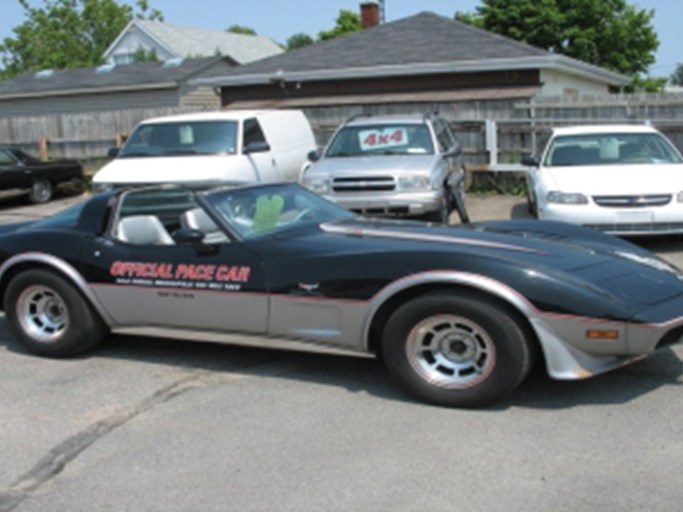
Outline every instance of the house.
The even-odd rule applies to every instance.
[[[237,64],[244,64],[264,58],[283,53],[283,49],[273,41],[265,37],[240,34],[223,31],[215,31],[169,24],[155,21],[133,19],[104,53],[103,57],[106,63],[120,65],[134,62],[136,52],[143,50],[148,53],[153,51],[161,61],[176,58],[223,56],[228,57]]]
[[[58,70],[47,70],[36,73],[25,73],[0,82],[0,118],[14,116],[43,116],[49,114],[64,114],[144,108],[182,107],[215,108],[220,107],[218,99],[212,88],[193,85],[190,81],[199,77],[225,76],[234,68],[235,62],[226,57],[211,57],[198,59],[175,59],[164,62],[136,63],[123,66],[105,65],[99,67]]]
[[[322,107],[417,103],[446,103],[476,101],[514,101],[538,96],[601,94],[623,86],[629,81],[628,77],[564,56],[556,54],[429,12],[424,12],[393,22],[375,26],[377,3],[367,2],[361,6],[363,25],[371,27],[359,32],[240,66],[227,75],[196,80],[198,84],[220,88],[223,105],[231,108],[269,106],[315,108]]]

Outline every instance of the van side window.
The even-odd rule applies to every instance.
[[[258,122],[255,118],[244,120],[243,147],[249,144],[257,142],[261,142],[265,143],[267,142],[265,138],[264,134]]]

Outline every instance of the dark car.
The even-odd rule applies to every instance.
[[[60,160],[42,161],[30,155],[19,149],[10,147],[0,147],[0,191],[15,190],[28,191],[30,200],[34,203],[44,203],[50,200],[56,187],[66,185],[73,187],[77,190],[82,191],[84,182],[83,165],[76,160]]]
[[[683,329],[683,277],[680,271],[650,253],[623,240],[576,226],[540,221],[504,221],[454,227],[439,224],[362,218],[292,183],[197,191],[174,188],[136,189],[100,194],[51,218],[33,223],[5,226],[0,229],[0,296],[9,326],[19,341],[36,354],[58,357],[69,356],[93,347],[111,331],[216,337],[220,334],[238,334],[244,339],[270,338],[285,347],[297,341],[380,355],[389,369],[414,395],[433,403],[454,406],[478,406],[500,399],[522,382],[538,357],[554,379],[581,379],[624,365],[680,340]]]

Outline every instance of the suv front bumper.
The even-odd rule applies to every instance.
[[[415,192],[368,193],[338,194],[331,194],[325,195],[326,198],[345,208],[362,214],[375,215],[417,216],[440,211],[445,203],[444,191],[431,191],[425,192],[417,191]]]

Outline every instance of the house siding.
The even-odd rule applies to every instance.
[[[441,74],[414,76],[401,76],[397,77],[309,82],[281,82],[263,85],[225,86],[221,88],[221,98],[223,106],[227,106],[236,101],[290,98],[308,98],[329,96],[354,95],[400,92],[412,92],[482,88],[498,88],[510,86],[540,85],[540,77],[537,69],[528,71],[496,72],[460,74]]]
[[[143,32],[137,26],[132,26],[126,34],[121,39],[116,46],[112,48],[106,61],[111,64],[115,62],[115,57],[121,55],[129,55],[134,54],[140,47],[147,51],[154,50],[160,60],[164,61],[176,56],[170,52],[156,41]]]
[[[567,95],[571,96],[608,94],[610,92],[607,84],[597,82],[560,72],[547,70],[541,70],[540,78],[543,85],[540,91],[540,96],[558,96]]]

